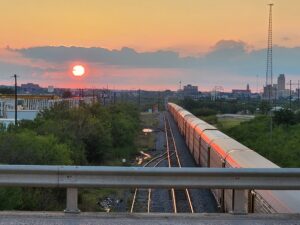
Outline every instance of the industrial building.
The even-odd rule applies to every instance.
[[[78,107],[81,102],[88,104],[90,104],[94,101],[94,97],[82,97],[84,98],[79,97],[63,99],[58,97],[54,95],[18,95],[17,108],[18,120],[34,120],[39,112],[43,110],[48,109],[52,107],[56,104],[63,102],[68,104],[70,108]],[[0,123],[4,124],[6,128],[9,122],[13,124],[14,120],[15,106],[15,100],[14,95],[0,95]]]
[[[189,96],[193,97],[194,96],[198,96],[198,86],[192,86],[191,84],[187,84],[187,85],[183,87],[183,95],[185,96]]]

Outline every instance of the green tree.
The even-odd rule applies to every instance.
[[[296,123],[296,120],[294,112],[293,112],[289,109],[282,109],[278,111],[275,111],[274,114],[274,122],[279,125],[284,125],[288,126]]]
[[[18,127],[14,126],[5,131],[0,132],[0,163],[5,164],[30,164],[65,165],[74,164],[78,165],[91,164],[99,165],[115,157],[129,157],[135,150],[134,143],[135,135],[139,128],[139,111],[133,105],[127,104],[118,104],[107,107],[104,107],[98,104],[89,105],[83,104],[76,108],[70,108],[67,104],[61,103],[40,113],[34,121],[21,121]],[[65,191],[56,189],[46,190],[38,188],[29,189],[27,188],[0,188],[0,209],[44,210],[60,210],[64,207]]]
[[[27,164],[50,165],[67,165],[72,164],[70,148],[67,145],[59,143],[57,139],[52,135],[37,135],[35,132],[27,130],[23,130],[17,133],[7,132],[2,132],[0,135],[0,164]],[[13,210],[52,210],[60,208],[65,197],[65,194],[63,190],[53,189],[29,188],[0,188],[0,209]]]
[[[269,110],[270,112],[271,107],[268,101],[261,101],[259,108],[260,108],[261,113],[265,115],[268,114]]]
[[[288,129],[284,126],[275,126],[273,130],[272,139],[270,137],[270,117],[264,116],[260,116],[252,120],[245,122],[243,122],[239,125],[234,127],[227,130],[222,130],[227,134],[260,154],[276,164],[282,167],[300,167],[300,163],[299,159],[300,153],[300,124],[290,125]]]
[[[72,164],[72,161],[70,157],[71,152],[68,146],[64,144],[60,144],[56,138],[52,135],[44,136],[37,135],[34,131],[25,130],[18,133],[5,132],[0,135],[0,163],[5,164],[21,164],[58,165],[65,165]]]
[[[0,94],[14,94],[14,88],[4,87],[0,87]]]

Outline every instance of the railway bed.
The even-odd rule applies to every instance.
[[[168,213],[192,213],[197,212],[199,213],[218,212],[218,208],[210,190],[186,189],[154,189],[141,188],[135,189],[130,209],[130,212],[138,212],[149,213],[153,212]],[[178,129],[169,113],[166,112],[160,115],[160,128],[163,127],[165,137],[164,141],[166,145],[162,146],[162,137],[158,138],[157,148],[159,146],[163,148],[158,148],[157,156],[143,166],[162,167],[192,167],[196,165],[185,144],[183,138],[179,133]]]

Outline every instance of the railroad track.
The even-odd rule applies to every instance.
[[[182,212],[183,213],[194,213],[194,209],[191,198],[189,190],[187,188],[183,189],[175,189],[173,188],[170,190],[171,192],[172,201],[173,205],[173,209],[174,213]],[[168,166],[171,167],[178,167],[182,168],[181,163],[178,153],[175,140],[168,116],[164,116],[165,124],[165,131],[167,147],[168,162]]]
[[[130,210],[131,213],[136,212],[145,212],[150,213],[151,205],[152,189],[150,188],[147,189],[143,188],[136,188],[133,195],[133,198]],[[167,160],[168,156],[167,152],[164,153],[159,155],[155,157],[143,165],[143,167],[156,167],[160,165],[164,160]]]
[[[181,167],[181,162],[178,153],[173,133],[170,123],[169,119],[164,114],[164,118],[166,141],[166,152],[155,157],[143,165],[143,167],[158,167],[163,161],[167,160],[168,167]],[[190,195],[189,190],[187,189],[177,189],[171,188],[169,194],[172,204],[172,209],[174,213],[194,213],[194,209]],[[150,213],[151,209],[155,211],[151,206],[151,204],[153,208],[152,200],[153,190],[150,188],[137,188],[134,190],[133,199],[131,204],[130,213],[137,212],[145,212]]]

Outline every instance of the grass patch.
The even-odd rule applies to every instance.
[[[149,128],[155,128],[157,127],[159,123],[158,118],[159,114],[157,113],[149,113],[143,112],[140,114],[141,126],[145,126]]]
[[[199,118],[204,121],[214,126],[217,126],[218,124],[218,120],[216,116],[217,115],[212,115],[208,116],[200,116]]]
[[[221,129],[221,128],[227,130],[225,129],[229,129],[239,125],[243,122],[247,121],[250,119],[240,118],[218,118],[218,122],[217,127]]]
[[[155,133],[148,133],[146,136],[142,131],[142,129],[146,128],[155,129],[157,128],[159,124],[159,120],[158,118],[159,114],[155,113],[141,113],[140,115],[141,125],[139,134],[136,140],[136,145],[138,149],[138,151],[147,151],[155,148],[155,142],[156,140]]]

